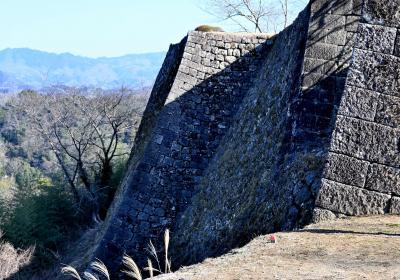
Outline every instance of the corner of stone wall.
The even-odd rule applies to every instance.
[[[196,187],[226,132],[232,123],[232,119],[252,84],[266,53],[274,41],[265,35],[203,32],[190,32],[186,38],[169,52],[154,89],[144,115],[132,153],[129,170],[103,228],[99,244],[94,255],[104,261],[113,272],[118,270],[123,253],[134,255],[137,262],[144,265],[146,261],[146,246],[151,238],[156,247],[161,247],[164,229],[173,227],[176,216],[190,204],[192,196],[197,192]]]
[[[338,110],[338,114],[329,150],[328,162],[325,169],[321,188],[316,202],[317,206],[338,214],[353,215],[360,215],[394,213],[400,213],[399,203],[400,199],[399,185],[400,181],[399,133],[400,107],[400,57],[399,35],[400,21],[400,6],[398,1],[365,0],[361,23],[353,28],[357,31],[351,67],[348,74],[343,96]]]

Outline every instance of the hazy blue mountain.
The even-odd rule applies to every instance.
[[[46,87],[57,85],[98,87],[106,89],[112,89],[124,86],[132,88],[147,87],[152,84],[160,68],[166,52],[139,54],[132,54],[119,57],[107,58],[109,57],[91,58],[73,55],[69,53],[56,54],[23,48],[17,49],[5,49],[0,51],[0,92],[11,92],[27,88],[40,89]]]

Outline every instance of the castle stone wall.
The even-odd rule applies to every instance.
[[[100,242],[94,255],[116,270],[124,252],[133,255],[138,263],[145,264],[147,258],[146,247],[151,239],[157,247],[163,248],[159,242],[166,228],[171,228],[178,213],[182,212],[189,205],[191,198],[197,191],[196,187],[215,152],[222,138],[231,125],[232,118],[252,84],[258,69],[273,41],[265,34],[190,32],[184,42],[183,53],[171,87],[166,96],[164,86],[154,85],[163,93],[155,95],[154,100],[160,101],[155,105],[151,98],[146,112],[154,122],[143,121],[139,136],[146,140],[136,139],[139,144],[134,147],[128,175],[117,197],[118,201],[111,210],[104,227]],[[151,114],[155,108],[157,113],[156,118]],[[150,129],[145,126],[149,124]]]
[[[172,263],[177,266],[200,261],[205,258],[223,253],[250,240],[254,235],[300,227],[310,222],[347,215],[400,213],[400,139],[399,135],[400,113],[400,0],[313,0],[293,24],[272,39],[264,34],[190,32],[182,42],[170,49],[149,102],[133,149],[128,172],[104,225],[94,255],[103,261],[114,271],[118,270],[123,253],[128,253],[142,265],[146,259],[145,247],[151,238],[158,249],[162,247],[162,236],[166,228],[172,229]]]
[[[299,154],[286,159],[285,156],[290,152],[291,142],[289,133],[292,120],[289,110],[294,99],[297,95],[300,84],[302,63],[309,19],[308,11],[302,13],[293,25],[278,35],[274,44],[257,76],[257,81],[244,100],[229,131],[225,136],[199,185],[200,192],[194,196],[190,207],[181,214],[174,232],[171,245],[173,264],[177,265],[195,263],[207,257],[224,253],[233,247],[245,244],[255,235],[265,232],[271,232],[296,217],[297,213],[288,219],[287,214],[292,206],[293,199],[291,195],[294,179],[291,170],[301,168],[299,164],[307,160]]]
[[[328,164],[325,169],[321,188],[316,205],[337,214],[357,215],[393,213],[400,213],[400,141],[400,64],[398,44],[400,21],[400,1],[387,1],[365,0],[361,23],[358,26],[353,58],[339,110],[329,150]]]

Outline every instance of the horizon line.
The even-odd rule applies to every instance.
[[[166,54],[167,50],[154,51],[148,52],[144,52],[128,53],[120,55],[110,56],[104,55],[106,56],[92,56],[73,53],[68,51],[58,52],[39,49],[35,49],[28,47],[5,47],[7,48],[0,49],[0,53],[9,50],[26,50],[44,53],[56,55],[71,55],[75,57],[87,58],[92,59],[103,59],[118,58],[133,55],[137,55],[158,54],[162,54],[160,53]]]

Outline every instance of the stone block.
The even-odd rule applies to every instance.
[[[360,21],[360,17],[358,16],[347,16],[346,19],[346,31],[351,32],[357,32],[358,28],[358,25]]]
[[[390,202],[390,206],[389,213],[392,214],[399,215],[400,213],[400,197],[392,197],[392,198]]]
[[[328,220],[332,220],[337,218],[335,214],[331,211],[325,209],[319,208],[315,208],[313,211],[312,223],[317,223]]]
[[[342,154],[345,154],[360,159],[383,164],[395,166],[400,166],[399,147],[400,142],[399,137],[399,130],[367,121],[338,115],[335,127],[332,137],[331,146],[331,151]]]
[[[386,1],[378,0],[365,0],[364,9],[364,14],[363,16],[365,21],[372,24],[376,24],[396,27],[400,27],[400,0],[384,0]]]
[[[343,155],[333,153],[329,153],[323,175],[324,178],[341,183],[354,186],[363,187],[366,179],[369,163],[365,161],[358,160],[354,158]]]
[[[319,84],[323,79],[327,77],[327,76],[324,75],[319,73],[315,73],[311,72],[312,73],[308,73],[304,74],[303,80],[302,84],[304,88],[310,88],[315,86]]]
[[[338,113],[342,115],[347,116],[364,119],[370,121],[374,121],[375,115],[376,110],[378,102],[379,94],[370,90],[362,89],[356,87],[348,86],[343,94]]]
[[[337,58],[338,54],[338,47],[335,45],[328,44],[322,43],[316,43],[312,45],[307,47],[305,53],[305,57],[328,60]]]
[[[236,61],[236,57],[234,56],[226,56],[225,59],[225,61],[229,63],[230,64]]]
[[[348,0],[332,0],[328,1],[324,0],[314,0],[313,2],[312,0],[311,10],[312,14],[319,17],[321,15],[330,14],[341,15],[345,15],[350,14],[353,12],[353,8],[352,1]]]
[[[391,196],[372,191],[367,190],[331,181],[330,180],[322,179],[321,187],[316,200],[316,206],[338,213],[341,213],[347,215],[361,215],[382,214],[386,213]]]
[[[382,94],[379,96],[379,100],[376,111],[375,122],[386,125],[391,126],[396,128],[400,127],[400,98],[398,97]]]
[[[363,88],[380,92],[392,95],[400,96],[400,59],[394,56],[358,49],[354,50],[353,64],[348,76],[348,84]]]
[[[322,73],[323,75],[324,71],[324,65],[328,62],[325,60],[319,59],[306,58],[304,61],[303,71],[305,72]]]
[[[334,2],[334,7],[333,5],[332,12],[333,14],[342,15],[348,15],[353,13],[353,1],[351,0],[334,0],[331,2]]]
[[[368,173],[365,188],[376,191],[389,194],[393,193],[400,196],[400,169],[383,165],[375,164],[371,164],[368,169]]]
[[[358,35],[356,43],[356,47],[361,49],[384,53],[388,54],[392,54],[393,52],[396,38],[397,30],[396,28],[386,27],[377,25],[363,24],[359,25]]]
[[[329,44],[333,44],[341,46],[344,46],[346,43],[347,42],[346,37],[347,33],[345,29],[343,28],[341,29],[331,30],[327,32],[325,40],[325,43]]]
[[[326,14],[326,15],[316,18],[314,18],[316,19],[311,21],[310,26],[311,30],[322,29],[329,30],[333,30],[344,29],[344,28],[346,24],[346,17],[344,16],[332,14]]]

